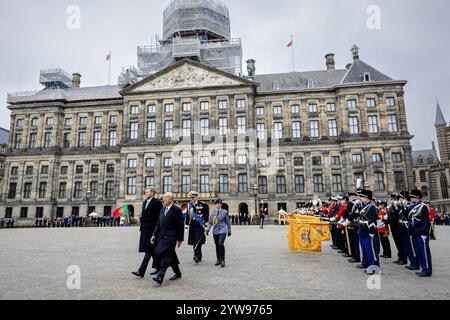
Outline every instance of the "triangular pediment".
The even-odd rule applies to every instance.
[[[256,85],[256,83],[236,76],[191,60],[186,59],[176,63],[169,67],[134,84],[124,90],[124,93],[133,93],[157,91],[172,90],[177,90],[212,87],[225,86],[231,86]]]

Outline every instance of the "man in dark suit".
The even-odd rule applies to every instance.
[[[182,210],[174,204],[174,195],[171,193],[166,193],[163,198],[164,208],[161,210],[158,222],[150,242],[157,245],[154,252],[154,266],[159,270],[157,274],[152,280],[161,285],[168,267],[172,268],[175,274],[174,276],[170,278],[171,282],[182,277],[179,265],[179,261],[176,252],[176,247],[180,247],[184,239],[184,220]]]
[[[154,187],[149,187],[145,189],[145,195],[146,199],[143,203],[142,208],[142,212],[140,218],[140,233],[139,252],[144,252],[145,254],[144,258],[140,267],[138,271],[131,273],[137,276],[143,278],[147,269],[150,260],[153,255],[154,250],[155,246],[150,241],[156,227],[162,207],[162,202],[154,197],[156,191]],[[153,272],[152,275],[156,274],[156,272]]]

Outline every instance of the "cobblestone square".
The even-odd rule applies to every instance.
[[[167,281],[172,274],[169,268],[163,287],[159,287],[151,280],[150,269],[144,279],[135,278],[130,272],[137,270],[144,255],[137,253],[139,237],[139,228],[84,228],[56,229],[0,229],[0,242],[2,247],[0,255],[0,299],[89,299],[112,299],[116,300],[139,299],[226,299],[254,299],[258,300],[281,299],[450,299],[450,276],[448,269],[450,262],[450,227],[437,227],[438,240],[431,242],[434,274],[432,278],[418,278],[414,272],[392,263],[393,259],[382,259],[381,290],[368,290],[367,285],[367,276],[331,249],[329,242],[324,242],[322,254],[290,254],[287,247],[287,228],[282,226],[267,226],[262,230],[257,226],[232,226],[232,237],[226,239],[226,268],[215,267],[215,250],[211,235],[204,247],[204,261],[197,266],[192,259],[192,247],[185,244],[178,250],[183,278],[175,282]],[[81,290],[69,290],[66,285],[68,277],[67,268],[72,265],[79,266],[81,273]],[[394,257],[396,253],[391,239]]]

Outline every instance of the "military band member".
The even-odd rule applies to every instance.
[[[391,194],[391,197],[389,201],[389,205],[387,208],[388,219],[393,239],[398,252],[397,254],[398,258],[394,263],[401,265],[407,265],[407,260],[404,247],[402,238],[400,222],[399,223],[401,209],[399,201],[400,198],[398,194]]]
[[[198,264],[202,259],[202,245],[206,243],[205,231],[206,225],[209,219],[209,208],[207,204],[199,200],[199,193],[193,190],[190,194],[191,202],[188,208],[188,213],[186,217],[186,225],[189,225],[189,229],[188,244],[193,246],[194,254],[193,260]]]
[[[228,213],[225,209],[222,209],[222,200],[219,199],[215,201],[216,208],[212,212],[209,218],[208,225],[206,231],[206,235],[209,235],[209,232],[212,226],[213,228],[213,233],[216,250],[217,261],[215,265],[217,266],[220,265],[223,269],[225,266],[225,250],[224,243],[227,236],[231,236],[231,226]]]
[[[419,189],[410,191],[410,196],[412,204],[410,208],[408,222],[409,220],[409,227],[410,233],[413,239],[416,250],[418,262],[420,266],[421,271],[416,274],[420,277],[428,277],[432,275],[432,259],[429,245],[430,239],[431,224],[429,218],[429,209],[422,201],[422,193]]]
[[[339,249],[337,236],[337,227],[336,216],[339,211],[339,208],[338,201],[337,197],[332,197],[330,203],[330,205],[328,209],[328,215],[330,223],[330,231],[332,240],[332,244],[331,247],[336,250],[338,250]]]
[[[348,201],[346,213],[344,215],[345,222],[344,220],[343,226],[346,228],[346,235],[348,246],[348,254],[352,257],[348,261],[352,263],[359,263],[360,261],[359,239],[358,234],[358,225],[357,220],[359,216],[359,212],[361,205],[355,192],[350,192],[348,195],[349,201]]]
[[[410,200],[408,191],[402,191],[399,196],[400,198],[400,208],[401,206],[399,222],[400,228],[400,233],[402,237],[403,246],[405,250],[405,253],[408,259],[410,264],[404,267],[410,270],[419,270],[416,253],[415,246],[414,247],[412,236],[410,235],[408,219],[409,215],[409,200]]]
[[[383,248],[383,255],[380,256],[383,258],[391,258],[392,253],[391,252],[391,248],[389,238],[389,230],[388,217],[386,209],[386,203],[381,203],[379,207],[379,212],[377,224],[377,232],[378,232],[382,248]]]
[[[363,189],[358,194],[363,207],[360,212],[359,223],[359,237],[363,256],[362,261],[358,268],[367,269],[366,274],[375,274],[374,266],[380,266],[379,261],[379,241],[377,231],[378,210],[373,202],[372,203],[373,197],[372,191]]]

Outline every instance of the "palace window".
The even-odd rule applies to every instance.
[[[313,121],[310,121],[310,137],[313,138],[318,138],[319,136],[319,121],[315,120],[311,120]]]
[[[237,133],[240,134],[245,134],[246,132],[246,117],[237,117]]]
[[[294,121],[296,122],[292,122],[292,137],[295,138],[301,138],[301,123],[298,121]]]
[[[276,179],[276,189],[277,193],[286,193],[286,177],[284,176],[277,176]]]
[[[249,192],[248,191],[248,185],[247,174],[239,174],[238,177],[238,192],[243,193]]]
[[[296,175],[294,179],[295,188],[295,192],[298,193],[304,193],[305,191],[305,185],[304,176],[302,175]]]
[[[378,133],[377,116],[369,116],[368,119],[369,133]]]
[[[260,176],[259,175],[258,180],[259,193],[263,194],[267,194],[268,192],[268,185],[267,176]]]
[[[274,139],[282,139],[283,137],[283,124],[280,122],[276,122],[278,123],[274,123]]]
[[[135,195],[136,193],[136,177],[128,177],[127,182],[127,194],[130,195]]]
[[[222,193],[227,193],[229,192],[229,188],[228,175],[226,174],[222,174],[220,175],[219,176],[219,192]]]
[[[322,175],[314,175],[313,178],[314,192],[319,193],[324,192],[323,183],[323,179]]]
[[[191,111],[191,104],[190,102],[186,102],[182,104],[181,110],[183,110],[183,112],[187,112]]]
[[[182,178],[182,193],[186,193],[190,192],[191,184],[191,176],[187,175],[183,175]]]
[[[182,121],[182,136],[185,137],[190,137],[191,135],[191,121],[192,120],[186,119]]]
[[[205,193],[209,192],[209,175],[201,175],[200,178],[200,192]]]
[[[374,175],[374,181],[375,191],[383,191],[385,190],[384,179],[384,174],[380,172],[375,172]]]
[[[396,115],[389,115],[388,118],[388,131],[392,133],[394,133],[398,132],[397,119]]]
[[[132,122],[130,125],[130,139],[134,140],[138,138],[138,128],[139,126],[137,122]]]
[[[228,132],[228,119],[226,118],[219,118],[219,135],[226,135]]]
[[[358,134],[359,132],[358,122],[358,118],[356,117],[349,117],[349,120],[350,134]]]
[[[328,121],[329,136],[331,137],[337,137],[338,135],[337,127],[337,123],[335,119],[331,119],[329,120]]]

